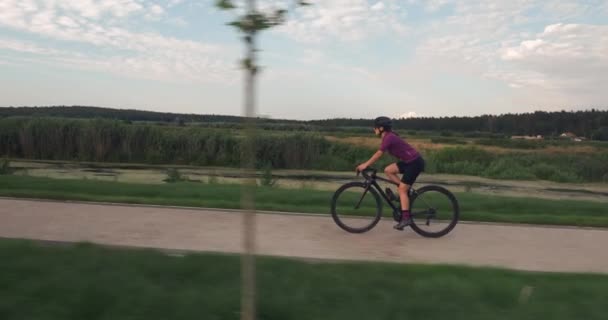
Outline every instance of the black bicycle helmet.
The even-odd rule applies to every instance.
[[[386,130],[391,130],[392,128],[392,120],[388,117],[383,116],[376,118],[374,121],[374,127],[376,128],[383,127],[385,131]]]

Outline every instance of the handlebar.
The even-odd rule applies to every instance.
[[[368,167],[362,171],[357,172],[357,176],[358,176],[360,172],[363,176],[364,177],[368,180],[371,178],[375,179],[376,177],[377,170],[376,169],[371,167]],[[367,174],[371,171],[371,175]]]

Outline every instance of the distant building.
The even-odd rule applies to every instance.
[[[542,140],[544,136],[538,135],[534,136],[512,136],[511,139],[518,140]]]
[[[560,138],[569,139],[576,142],[580,142],[586,140],[586,138],[582,137],[577,137],[576,134],[575,134],[571,132],[565,132],[560,135]]]

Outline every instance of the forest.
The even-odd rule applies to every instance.
[[[552,112],[538,111],[530,113],[494,115],[484,115],[472,117],[425,117],[402,119],[395,119],[395,128],[400,130],[421,131],[431,131],[448,133],[486,133],[506,136],[515,135],[540,135],[548,137],[557,137],[563,133],[569,132],[588,139],[608,141],[608,110],[591,109],[583,111],[562,111]],[[8,107],[0,108],[0,118],[20,116],[76,118],[85,119],[109,119],[130,122],[155,122],[159,124],[198,125],[204,124],[209,127],[226,128],[240,128],[244,119],[238,116],[185,114],[79,106],[54,106],[50,107]],[[294,131],[326,131],[368,132],[372,119],[357,119],[345,118],[301,121],[297,120],[258,118],[257,123],[263,129]]]

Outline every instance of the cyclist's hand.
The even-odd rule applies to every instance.
[[[357,165],[356,172],[361,172],[367,168],[368,166],[365,164],[360,164],[358,167]]]

